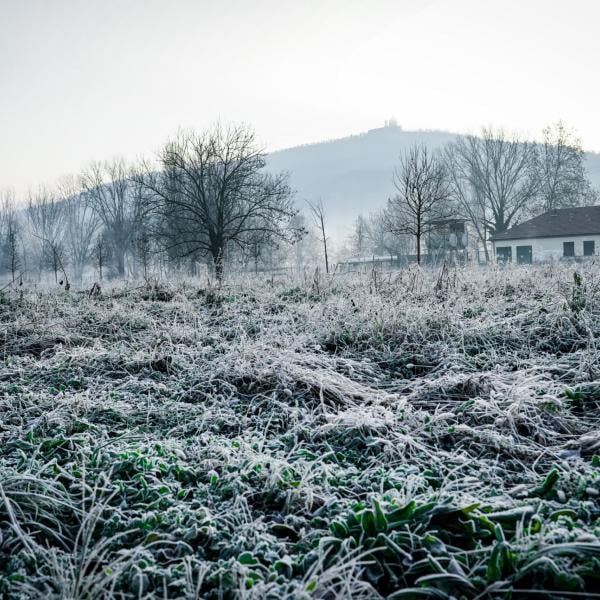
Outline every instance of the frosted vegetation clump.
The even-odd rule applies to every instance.
[[[574,275],[572,266],[432,271],[413,267],[393,274],[372,272],[269,281],[237,280],[218,288],[199,288],[198,283],[149,284],[131,291],[123,288],[94,295],[22,289],[2,291],[0,310],[0,595],[9,598],[462,598],[522,597],[587,597],[600,588],[600,348],[600,275],[592,262]]]

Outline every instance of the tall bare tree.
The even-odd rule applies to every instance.
[[[450,144],[446,149],[447,163],[452,174],[454,193],[465,211],[472,217],[480,220],[480,228],[490,233],[500,233],[506,230],[531,207],[539,190],[539,175],[536,165],[537,159],[535,143],[522,140],[515,136],[509,136],[503,131],[484,128],[480,137],[468,136]]]
[[[556,209],[584,205],[593,202],[594,197],[590,182],[587,176],[584,161],[584,153],[581,141],[572,130],[567,127],[564,122],[560,121],[543,129],[544,140],[539,149],[540,188],[539,195],[539,211],[544,212]]]
[[[94,241],[92,250],[94,262],[98,270],[99,280],[103,282],[103,274],[106,266],[111,258],[111,245],[105,231],[101,231],[96,236]]]
[[[98,162],[91,165],[81,178],[82,188],[87,201],[102,223],[107,237],[112,245],[112,252],[116,262],[119,277],[125,277],[125,265],[127,253],[131,250],[131,246],[141,215],[141,206],[138,193],[139,189],[130,178],[129,170],[123,159],[116,159],[112,161]]]
[[[475,232],[485,255],[486,262],[489,261],[488,241],[491,228],[491,207],[487,199],[483,194],[482,187],[478,185],[471,166],[472,162],[469,158],[472,152],[478,151],[472,145],[473,140],[469,139],[465,141],[461,140],[446,147],[444,154],[453,199],[456,204],[461,215],[469,221]]]
[[[298,213],[292,220],[292,226],[295,231],[303,232],[302,236],[295,240],[289,249],[289,257],[294,268],[299,272],[305,267],[314,265],[320,262],[321,251],[320,250],[320,242],[311,229],[307,225],[306,215],[303,213]]]
[[[12,282],[15,281],[17,273],[21,267],[21,254],[19,250],[21,239],[21,228],[17,212],[15,208],[14,201],[12,194],[7,192],[0,200],[0,259],[2,268],[10,273]]]
[[[59,197],[64,204],[65,218],[65,228],[64,243],[73,271],[73,278],[78,281],[82,280],[84,270],[87,264],[92,260],[94,252],[94,239],[100,225],[100,219],[82,192],[81,183],[73,177],[65,177],[59,183]]]
[[[152,238],[149,230],[143,226],[139,227],[133,243],[135,256],[137,262],[142,269],[144,279],[148,280],[149,269],[151,266],[153,250],[152,245]]]
[[[315,203],[307,201],[316,227],[318,231],[318,237],[323,246],[324,258],[325,261],[326,273],[329,274],[329,260],[326,227],[325,213],[322,200]]]
[[[292,195],[285,174],[272,175],[265,171],[265,154],[258,145],[253,131],[244,125],[225,128],[218,126],[202,133],[181,132],[164,146],[159,156],[160,170],[151,165],[142,165],[133,177],[144,191],[146,200],[158,225],[156,229],[169,253],[181,257],[200,253],[210,257],[210,262],[219,281],[223,278],[225,255],[230,246],[245,247],[250,241],[252,232],[266,232],[273,238],[286,239],[293,237],[289,222],[296,213],[292,200]]]
[[[433,229],[438,221],[450,216],[450,190],[444,164],[424,146],[415,146],[401,157],[400,164],[394,171],[393,182],[398,194],[388,200],[386,215],[388,230],[395,234],[407,234],[413,236],[415,240],[417,261],[420,265],[422,252],[422,238]]]
[[[369,243],[370,234],[369,229],[369,224],[367,220],[363,215],[359,215],[355,221],[354,228],[351,238],[351,244],[352,252],[357,255],[360,256],[364,255],[367,250],[367,247]]]
[[[488,240],[489,236],[506,230],[523,216],[529,213],[534,206],[540,187],[540,178],[537,163],[537,150],[535,144],[507,134],[501,130],[484,129],[481,136],[467,136],[449,144],[446,148],[444,154],[453,197],[463,216],[469,219],[484,249],[486,260],[489,260]]]
[[[38,257],[38,274],[40,278],[44,266],[48,266],[53,270],[56,282],[58,279],[58,272],[64,268],[64,250],[62,246],[66,214],[65,205],[55,193],[41,186],[35,193],[30,193],[26,212],[29,228],[37,247]]]

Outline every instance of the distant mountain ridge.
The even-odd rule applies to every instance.
[[[423,144],[433,150],[459,138],[460,134],[433,130],[417,131],[406,131],[396,126],[386,126],[348,137],[295,147],[271,153],[267,159],[268,168],[274,171],[288,170],[292,187],[296,190],[299,204],[306,200],[322,199],[333,237],[340,241],[351,232],[353,222],[359,214],[367,215],[381,209],[389,196],[393,195],[392,172],[401,154],[415,144]],[[600,189],[600,154],[586,153],[586,160],[589,176],[594,186]]]

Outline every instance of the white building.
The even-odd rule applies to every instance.
[[[497,262],[511,262],[519,264],[557,260],[574,260],[597,255],[600,251],[600,206],[592,206],[554,210],[522,223],[492,237],[495,258]]]

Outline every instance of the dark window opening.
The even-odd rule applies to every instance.
[[[512,262],[512,247],[496,247],[496,256],[497,262],[502,263],[508,263]]]
[[[532,246],[517,246],[516,250],[517,258],[517,264],[532,264]]]
[[[575,251],[574,242],[564,242],[563,245],[563,256],[566,257],[574,257],[575,255]]]
[[[595,254],[595,241],[591,240],[589,241],[584,241],[583,244],[583,252],[584,256],[594,256]]]

